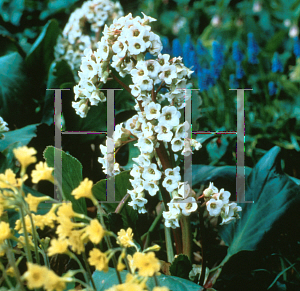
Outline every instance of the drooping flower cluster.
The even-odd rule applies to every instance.
[[[74,77],[77,82],[79,80],[78,73],[83,55],[84,50],[87,48],[95,49],[97,40],[105,23],[111,24],[114,19],[123,15],[123,9],[118,1],[114,2],[109,0],[92,0],[84,2],[82,7],[76,9],[71,15],[68,22],[65,27],[62,34],[58,38],[55,48],[55,59],[65,59],[68,63],[74,73]],[[90,29],[92,34],[87,36],[86,32]]]
[[[10,130],[9,129],[7,126],[8,125],[7,122],[4,121],[2,117],[0,117],[0,139],[4,137],[4,135],[2,133]]]
[[[221,216],[222,220],[221,224],[219,225],[227,224],[236,219],[240,219],[238,212],[242,210],[243,209],[234,202],[229,203],[230,192],[228,191],[224,191],[223,187],[220,191],[212,184],[214,183],[210,183],[209,187],[204,190],[203,193],[206,202],[206,206],[210,216]]]

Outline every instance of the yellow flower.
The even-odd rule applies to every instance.
[[[129,227],[126,231],[123,229],[121,229],[118,233],[117,232],[118,236],[117,244],[120,244],[125,247],[130,247],[134,245],[133,240],[133,236],[132,229]]]
[[[145,277],[152,276],[160,270],[160,265],[159,260],[155,257],[155,253],[154,252],[144,253],[136,252],[133,256],[133,263],[135,267],[139,269],[138,275]]]
[[[65,253],[68,249],[68,241],[64,239],[58,239],[58,240],[54,238],[54,239],[51,240],[51,245],[48,249],[48,256],[52,256],[56,254],[61,254]]]
[[[14,270],[12,266],[10,266],[6,271],[7,275],[11,277],[15,277],[15,275]]]
[[[169,291],[171,290],[167,287],[154,287],[152,291]]]
[[[10,228],[9,223],[2,221],[0,223],[0,244],[2,244],[3,243],[5,239],[9,239],[12,235]]]
[[[124,270],[126,266],[125,265],[125,264],[121,261],[125,258],[126,254],[124,250],[123,248],[121,255],[120,253],[120,255],[118,259],[117,270],[120,271]]]
[[[84,244],[81,237],[84,230],[85,229],[80,229],[82,230],[75,230],[71,231],[71,233],[68,239],[68,244],[71,246],[72,250],[78,254],[81,254],[84,250]]]
[[[38,152],[33,148],[28,148],[27,146],[23,146],[15,149],[13,149],[13,153],[20,163],[22,167],[23,173],[24,175],[26,167],[29,165],[36,162],[36,157],[32,156],[34,155]]]
[[[128,282],[129,283],[124,283],[119,285],[115,285],[110,288],[105,290],[106,291],[128,291],[126,290],[135,291],[143,291],[148,289],[144,289],[141,285],[136,283],[132,283]]]
[[[25,197],[25,201],[28,203],[30,211],[35,212],[37,212],[38,204],[44,201],[51,200],[51,198],[46,196],[40,197],[33,196],[32,194],[28,193],[27,197]]]
[[[82,181],[78,187],[73,190],[71,194],[74,195],[75,199],[84,198],[88,198],[92,200],[96,200],[95,199],[92,193],[93,182],[91,181],[87,178],[85,178],[84,181]]]
[[[48,280],[49,280],[48,275],[48,271],[47,267],[43,266],[42,266],[28,262],[27,263],[27,270],[23,276],[22,275],[23,279],[27,280],[27,287],[30,289],[38,288],[42,287],[44,283]]]
[[[57,212],[57,216],[59,217],[66,218],[73,218],[75,215],[75,213],[72,208],[72,203],[68,202],[63,202],[61,206],[59,208]]]
[[[4,174],[0,174],[0,188],[8,188],[12,189],[16,184],[16,176],[14,172],[10,169],[6,169],[6,170]]]
[[[64,291],[66,288],[66,284],[63,279],[56,275],[52,270],[48,270],[47,278],[44,283],[44,287],[46,291]]]
[[[90,264],[90,265],[95,266],[97,270],[107,272],[108,270],[108,263],[109,261],[105,253],[102,253],[99,249],[95,248],[94,248],[90,251],[89,256],[90,256],[88,260]]]
[[[29,215],[27,215],[23,218],[25,218],[25,226],[28,233],[32,234],[32,228],[30,219]],[[16,221],[16,225],[15,230],[17,230],[19,234],[25,233],[24,232],[24,227],[20,219]],[[35,219],[35,215],[31,213],[33,220]]]
[[[61,217],[59,217],[58,220],[60,224],[57,228],[56,232],[59,236],[61,239],[66,238],[70,236],[72,231],[76,224],[74,223],[69,219],[64,218],[64,219]]]
[[[22,247],[23,249],[25,244],[26,245],[25,237],[21,235],[18,238],[18,240],[17,247],[21,249]],[[32,236],[28,236],[29,244],[30,249],[33,250],[34,250],[34,245],[32,240]]]
[[[36,227],[38,227],[42,230],[43,230],[45,226],[50,226],[48,227],[54,228],[55,224],[56,219],[57,221],[57,215],[56,217],[55,211],[59,205],[55,204],[53,204],[50,210],[47,214],[43,215],[36,215],[34,218],[34,222]],[[32,215],[34,215],[33,213]]]
[[[102,226],[97,219],[94,219],[90,221],[90,226],[89,224],[86,228],[86,231],[83,237],[88,236],[89,240],[95,244],[99,244],[104,236],[105,232]]]
[[[36,166],[34,171],[33,169],[31,173],[32,181],[32,182],[36,184],[37,183],[41,180],[47,180],[53,183],[54,183],[54,178],[52,175],[53,169],[55,168],[49,167],[48,167],[46,162],[43,163],[41,160]]]

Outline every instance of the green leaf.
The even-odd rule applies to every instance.
[[[21,56],[17,52],[13,52],[0,58],[0,85],[0,116],[7,122],[9,127],[13,128],[14,126],[21,127],[25,124],[33,123],[32,119],[34,111],[33,102],[28,96],[32,96],[32,89],[24,70],[23,60]]]
[[[284,174],[281,168],[281,164],[279,154],[281,149],[275,145],[267,154],[266,153],[253,169],[246,181],[246,199],[255,203],[240,204],[243,210],[240,214],[241,218],[235,222],[221,227],[219,233],[224,242],[229,246],[227,254],[222,263],[222,266],[232,256],[237,253],[244,250],[252,251],[258,249],[262,244],[268,233],[275,227],[277,232],[279,231],[278,224],[280,222],[284,228],[287,223],[285,223],[286,215],[293,218],[294,211],[298,211],[296,205],[299,205],[300,199],[300,191],[299,186],[292,181],[288,176]]]
[[[25,60],[27,68],[32,71],[30,72],[37,78],[43,79],[48,73],[51,64],[54,59],[54,47],[56,44],[56,40],[60,32],[59,26],[57,20],[51,18],[44,27],[42,31],[32,46]]]
[[[133,188],[129,180],[134,178],[130,176],[129,170],[121,173],[115,176],[115,201],[121,201],[123,197],[127,194],[127,190]],[[138,217],[137,211],[132,208],[132,207],[128,205],[127,201],[120,214],[122,215],[124,226],[125,229],[129,227],[134,228],[137,221]],[[106,178],[98,182],[94,185],[92,190],[94,195],[98,200],[103,201],[107,201],[106,196]],[[117,206],[118,206],[118,202],[114,203],[103,203],[102,206],[107,212],[114,212]]]
[[[39,17],[41,21],[56,13],[60,11],[61,10],[67,9],[75,3],[79,1],[77,0],[63,0],[65,1],[57,0],[53,0],[48,2],[47,9],[43,10]]]
[[[231,193],[236,193],[236,166],[219,166],[197,165],[192,165],[192,178],[193,184],[192,182],[193,187],[200,184],[208,186],[209,182],[213,182],[217,188],[223,188]],[[245,169],[245,178],[249,175],[252,169],[248,167],[244,167]]]
[[[60,88],[61,84],[69,82],[74,83],[74,78],[71,69],[68,64],[64,59],[59,61],[53,61],[49,69],[47,85],[47,89],[55,89]],[[54,108],[53,106],[54,102],[54,96],[55,90],[47,90],[45,96],[45,100],[44,104],[42,122],[43,122],[49,125],[53,124]],[[69,89],[73,92],[73,87]],[[64,93],[62,91],[62,96]]]
[[[186,279],[189,279],[189,273],[192,269],[192,265],[190,261],[186,255],[180,254],[174,259],[169,269],[172,276],[175,276]]]
[[[17,130],[11,131],[5,133],[5,137],[2,141],[1,139],[0,147],[0,151],[2,151],[8,147],[9,146],[16,142],[18,142],[23,146],[27,145],[31,140],[32,138],[36,136],[36,132],[37,126],[40,124],[32,124]]]
[[[54,170],[57,177],[62,177],[62,185],[61,183],[63,193],[66,199],[72,202],[73,208],[75,212],[81,213],[87,215],[86,203],[84,197],[77,200],[74,197],[71,193],[74,189],[78,187],[81,181],[83,180],[82,175],[82,166],[80,162],[75,158],[61,150],[53,147],[54,146],[48,146],[45,150],[43,154],[48,166],[50,167],[54,167],[54,159],[55,151],[61,153],[62,165],[62,169],[56,168]]]
[[[163,275],[159,275],[161,276],[157,276],[158,282],[160,286],[164,286],[168,288],[173,291],[201,291],[205,289],[190,281],[178,277]],[[119,283],[117,277],[116,272],[114,268],[109,268],[108,272],[95,271],[92,276],[95,282],[96,288],[97,291],[102,291],[106,290],[114,285],[118,285]],[[146,284],[150,291],[156,286],[153,278],[150,277]],[[121,271],[120,274],[121,274],[122,282],[125,282],[126,276],[128,273],[128,271]]]
[[[12,169],[12,170],[15,174],[19,168],[19,167],[16,166],[14,152],[13,154],[13,149],[21,146],[21,143],[19,142],[15,142],[7,147],[5,150],[0,153],[0,173],[4,173],[6,169]]]
[[[133,166],[134,162],[135,163],[132,159],[133,158],[135,158],[139,156],[140,154],[140,149],[139,151],[138,147],[134,146],[133,142],[130,142],[128,148],[129,146],[129,152],[128,163],[124,166],[121,167],[125,169],[126,170],[131,170]]]

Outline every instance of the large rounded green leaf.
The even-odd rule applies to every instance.
[[[66,199],[72,202],[73,208],[75,212],[81,213],[86,215],[87,213],[85,199],[80,197],[77,201],[71,193],[74,189],[78,187],[81,181],[83,180],[82,175],[82,166],[80,162],[75,158],[61,150],[57,149],[52,146],[48,146],[44,152],[44,157],[46,161],[48,166],[54,167],[54,161],[55,151],[58,151],[61,156],[62,164],[62,169],[56,168],[54,170],[57,177],[62,177],[62,190],[64,195]]]
[[[200,286],[190,281],[178,277],[172,276],[161,275],[157,277],[160,286],[164,286],[168,287],[172,291],[200,291],[205,289]],[[92,276],[95,282],[96,288],[97,291],[103,291],[115,285],[119,284],[117,277],[116,272],[114,268],[109,268],[109,271],[107,273],[98,271],[95,271]],[[153,278],[149,278],[146,284],[151,291],[155,287],[155,283]],[[129,272],[127,271],[120,272],[121,276],[123,282],[125,282],[126,276]]]
[[[131,177],[128,169],[128,171],[121,172],[121,173],[115,176],[115,201],[120,201],[126,194],[128,189],[132,189],[132,186],[129,180]],[[122,215],[124,225],[124,229],[130,227],[134,229],[134,225],[135,225],[138,217],[137,213],[138,212],[128,205],[127,201],[120,214]],[[100,201],[107,201],[106,194],[107,190],[106,189],[106,179],[105,179],[98,182],[94,185],[92,190],[95,197]],[[102,206],[107,212],[114,212],[118,204],[117,202],[115,203],[103,203]]]
[[[253,169],[246,181],[246,201],[254,201],[253,205],[251,203],[239,204],[243,209],[240,215],[242,217],[234,223],[222,226],[219,233],[221,237],[229,247],[227,255],[221,264],[223,264],[233,255],[244,250],[256,250],[262,243],[269,231],[276,227],[278,222],[284,225],[287,215],[292,216],[299,209],[300,201],[300,187],[282,171],[279,153],[281,148],[275,146],[263,157]]]

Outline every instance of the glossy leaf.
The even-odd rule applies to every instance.
[[[128,189],[132,189],[132,186],[129,180],[134,178],[129,174],[129,170],[121,173],[115,176],[115,201],[121,201],[126,194]],[[134,228],[138,217],[137,211],[132,208],[132,207],[128,205],[130,198],[125,204],[124,207],[120,213],[122,215],[124,226],[124,228],[130,227]],[[106,179],[101,180],[94,185],[92,190],[95,197],[100,201],[107,201],[106,194]],[[107,212],[114,212],[119,203],[118,202],[114,203],[103,203],[102,206]]]
[[[176,276],[181,278],[188,279],[189,277],[189,273],[192,269],[192,265],[190,261],[186,255],[180,254],[174,259],[170,267],[170,272],[172,276]]]
[[[77,200],[74,197],[71,193],[74,189],[78,187],[81,181],[83,180],[82,175],[82,166],[80,162],[75,158],[61,150],[58,149],[51,146],[48,146],[45,150],[43,154],[48,166],[54,167],[54,155],[57,150],[61,155],[62,165],[62,169],[56,168],[54,170],[57,177],[62,177],[61,185],[63,193],[66,199],[72,202],[73,208],[75,212],[81,213],[87,215],[86,203],[84,197]]]
[[[10,131],[5,133],[5,137],[0,143],[0,151],[2,151],[8,147],[10,145],[16,142],[19,142],[21,146],[27,145],[31,140],[32,138],[36,136],[36,132],[37,126],[40,124],[32,124],[16,130]]]
[[[235,222],[220,227],[219,233],[221,237],[229,247],[227,255],[221,264],[223,264],[233,255],[243,250],[256,250],[263,241],[268,232],[279,222],[283,224],[288,212],[290,217],[294,211],[298,211],[296,206],[300,204],[300,191],[299,186],[290,179],[281,169],[280,156],[280,148],[276,146],[271,149],[258,163],[253,169],[246,181],[246,200],[253,200],[254,204],[240,204],[243,209],[241,213],[241,218]]]
[[[171,291],[200,291],[204,290],[202,287],[190,281],[174,276],[161,275],[157,277],[160,286],[164,286],[168,287]],[[106,272],[95,271],[93,274],[93,278],[95,282],[96,288],[97,291],[102,291],[106,290],[114,285],[118,285],[119,283],[117,278],[115,268],[109,268],[109,271],[105,273]],[[155,287],[154,279],[150,277],[146,284],[150,291]],[[121,276],[123,282],[125,282],[126,276],[129,272],[127,271],[120,272]]]
[[[60,32],[59,26],[57,20],[51,18],[44,27],[42,31],[32,46],[25,60],[27,67],[36,78],[41,79],[47,75],[51,64],[54,59],[54,47],[56,44],[56,40]],[[40,84],[36,84],[37,86]]]

